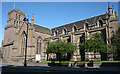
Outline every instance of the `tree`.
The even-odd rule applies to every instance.
[[[120,60],[120,27],[119,27],[118,31],[114,34],[111,40],[112,50],[111,50],[113,54],[114,60]]]
[[[55,53],[56,55],[57,60],[61,61],[62,59],[62,55],[66,53],[70,55],[66,57],[68,57],[73,54],[73,52],[77,49],[75,45],[73,43],[67,42],[60,40],[54,42],[48,43],[47,48],[46,54],[47,53]]]
[[[85,61],[85,35],[83,34],[81,38],[80,36],[80,40],[79,47],[81,57],[81,61]]]
[[[106,53],[107,53],[108,46],[104,41],[103,37],[101,33],[97,33],[93,34],[91,38],[87,40],[84,41],[86,42],[80,43],[80,49],[85,51],[86,52],[95,52],[93,53],[100,52],[101,54]],[[94,56],[95,58],[95,55]]]
[[[88,40],[86,40],[85,44],[86,42],[86,48],[87,50],[85,51],[91,51],[95,53],[97,52],[106,53],[107,51],[107,47],[109,46],[105,43],[101,33],[97,33],[93,34],[91,38]]]

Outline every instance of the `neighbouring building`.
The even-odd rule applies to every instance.
[[[79,46],[79,42],[81,42],[81,38],[85,35],[85,39],[89,39],[91,34],[93,34],[97,32],[102,33],[105,37],[105,42],[109,44],[111,43],[111,38],[113,34],[114,33],[115,33],[119,26],[118,23],[119,23],[117,14],[116,13],[113,7],[112,9],[110,4],[109,2],[108,8],[108,12],[107,12],[103,14],[88,18],[78,21],[70,23],[56,27],[51,29],[35,24],[34,23],[34,19],[32,14],[32,16],[31,23],[23,20],[25,16],[25,14],[24,10],[22,11],[21,12],[19,8],[8,11],[7,24],[5,28],[4,36],[4,40],[2,44],[3,59],[8,59],[16,61],[22,61],[24,60],[25,52],[26,37],[25,33],[27,30],[27,23],[28,25],[28,30],[27,47],[27,60],[37,61],[36,60],[36,56],[39,57],[39,61],[43,60],[47,60],[47,54],[45,53],[48,41],[52,42],[53,41],[60,40],[58,39],[69,41],[67,42],[72,42],[78,46],[77,52],[76,50],[71,60],[73,60],[77,59],[81,60],[81,56]],[[55,56],[55,54],[50,54],[48,58],[54,58]],[[91,53],[87,53],[86,52],[87,57],[91,58],[93,56],[88,56],[87,54],[93,54]],[[98,56],[100,59],[99,53]]]

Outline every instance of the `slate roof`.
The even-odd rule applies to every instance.
[[[74,26],[74,23],[77,27],[77,29],[84,28],[84,23],[85,25],[86,21],[90,24],[91,24],[91,25],[96,23],[99,18],[100,17],[104,22],[106,18],[106,14],[107,15],[109,14],[107,13],[99,15],[89,18],[78,21],[67,24],[57,27],[51,29],[52,31],[52,36],[55,30],[57,30],[59,32],[63,32],[61,31],[65,28],[64,27],[68,30],[71,31],[73,26]]]
[[[34,27],[36,32],[38,32],[46,34],[51,34],[51,30],[48,28],[35,24],[33,24]]]

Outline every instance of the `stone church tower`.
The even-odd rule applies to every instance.
[[[4,47],[5,55],[2,57],[6,58],[10,58],[14,55],[13,54],[12,50],[13,52],[15,47],[14,46],[10,46],[8,45],[12,45],[14,41],[17,36],[17,33],[20,28],[21,25],[22,27],[23,21],[21,21],[25,18],[24,17],[25,14],[23,10],[22,12],[18,9],[15,9],[11,10],[9,13],[8,11],[7,24],[5,28],[4,39]]]
[[[25,15],[24,10],[22,11],[19,10],[21,9],[14,9],[9,12],[8,13],[7,26],[6,24],[5,31],[3,45],[3,49],[4,53],[3,54],[3,58],[7,59],[11,59],[15,61],[19,61],[23,62],[24,61],[25,51],[26,37],[24,32],[27,32],[27,23],[28,25],[28,32],[27,47],[27,61],[29,58],[29,60],[33,59],[34,60],[36,59],[36,55],[39,54],[40,54],[40,58],[41,57],[39,61],[44,60],[46,60],[46,55],[44,54],[45,50],[44,47],[45,49],[45,40],[44,42],[45,38],[46,38],[50,37],[50,29],[45,27],[44,27],[34,24],[34,19],[32,14],[31,24],[29,21],[24,21]]]

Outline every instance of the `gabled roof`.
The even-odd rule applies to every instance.
[[[34,27],[36,32],[38,32],[46,34],[51,34],[51,30],[48,28],[35,24],[33,24]]]
[[[68,30],[71,31],[73,26],[74,26],[74,23],[76,25],[78,29],[81,28],[83,28],[86,21],[90,24],[92,24],[96,23],[99,18],[103,19],[104,21],[106,18],[106,14],[109,14],[107,13],[99,15],[89,18],[85,19],[78,21],[77,21],[67,24],[57,27],[51,29],[52,31],[52,35],[55,30],[56,30],[60,32],[62,32],[62,31],[64,27]]]

